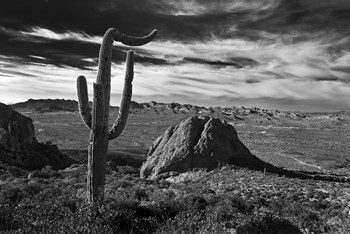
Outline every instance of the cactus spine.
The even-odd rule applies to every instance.
[[[79,111],[83,121],[87,127],[91,129],[88,150],[88,170],[87,185],[88,199],[90,203],[95,204],[102,203],[104,198],[105,174],[105,170],[108,147],[108,140],[114,139],[120,135],[125,127],[129,111],[132,93],[132,89],[134,58],[134,52],[130,50],[127,54],[125,80],[121,103],[117,119],[112,127],[108,132],[109,120],[110,92],[112,48],[114,41],[118,41],[126,45],[133,46],[140,46],[148,43],[152,41],[158,32],[154,29],[150,34],[144,37],[132,37],[121,34],[116,28],[111,28],[106,31],[99,52],[98,74],[96,83],[93,86],[93,100],[92,111],[90,110],[88,97],[87,84],[84,76],[77,77],[77,91],[78,95]]]

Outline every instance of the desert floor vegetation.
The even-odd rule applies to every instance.
[[[63,170],[56,170],[49,166],[39,170],[29,171],[5,164],[0,164],[0,233],[186,233],[238,233],[243,230],[252,230],[258,233],[277,233],[281,229],[305,233],[350,233],[350,183],[305,179],[291,178],[261,171],[255,171],[233,166],[224,165],[212,171],[196,170],[157,180],[140,179],[140,167],[152,142],[169,127],[199,112],[189,111],[170,110],[165,107],[132,109],[124,134],[117,142],[111,142],[106,171],[105,203],[92,211],[86,201],[87,152],[86,147],[89,132],[81,122],[78,112],[39,113],[35,111],[27,115],[34,120],[37,140],[43,142],[49,141],[57,145],[62,152],[79,162]],[[313,117],[297,119],[274,116],[269,119],[261,116],[243,115],[244,121],[217,111],[212,114],[234,125],[240,138],[254,154],[262,159],[275,165],[289,169],[332,174],[336,176],[349,176],[348,159],[344,152],[350,152],[347,143],[349,120],[342,116],[342,122],[334,118],[323,118],[317,117],[320,121],[313,121]],[[117,114],[117,110],[112,110],[112,119]],[[297,159],[308,164],[302,164]],[[305,143],[305,139],[311,139]]]
[[[279,226],[296,227],[304,233],[349,233],[350,197],[350,184],[310,180],[293,179],[273,174],[253,171],[232,166],[224,166],[213,171],[196,170],[163,180],[153,181],[140,179],[138,170],[129,166],[114,166],[107,169],[106,202],[95,211],[90,210],[86,202],[86,165],[76,164],[64,170],[56,171],[49,167],[20,176],[9,176],[0,186],[0,231],[5,232],[32,233],[48,232],[55,233],[175,233],[233,233],[242,226],[253,228],[263,233],[269,233]]]

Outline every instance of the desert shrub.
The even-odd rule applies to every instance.
[[[327,233],[331,230],[327,224],[327,222],[326,217],[317,211],[313,210],[312,207],[303,205],[303,204],[295,202],[296,203],[286,203],[281,212],[281,216],[289,220],[300,228],[300,229],[310,233]]]
[[[78,197],[78,189],[86,191],[85,183],[81,182],[79,185],[67,179],[70,175],[65,176],[65,179],[45,180],[51,182],[47,184],[35,184],[31,179],[29,184],[22,181],[29,181],[25,179],[14,181],[0,187],[0,232],[35,233],[173,233],[235,233],[236,229],[243,231],[248,229],[263,233],[273,233],[265,231],[287,227],[298,233],[296,227],[306,233],[350,233],[349,218],[343,212],[346,205],[340,203],[335,206],[331,205],[324,199],[314,202],[303,200],[292,201],[285,197],[269,199],[259,193],[252,194],[249,201],[242,199],[235,191],[216,194],[202,183],[202,188],[189,189],[192,184],[172,184],[166,188],[160,189],[160,183],[134,179],[134,176],[128,179],[122,178],[115,172],[109,178],[109,182],[106,188],[106,197],[105,204],[96,210],[91,210],[85,200],[86,195]],[[123,170],[133,172],[132,168],[123,167]],[[261,203],[260,198],[266,201]]]
[[[59,178],[63,177],[62,176],[60,173],[54,170],[53,170],[51,166],[46,166],[40,170],[36,170],[30,173],[28,176],[31,179],[38,179],[36,178],[42,179]],[[41,181],[44,183],[45,183],[45,181]]]
[[[183,197],[181,202],[183,203],[186,208],[186,210],[202,210],[206,209],[207,205],[209,204],[203,196],[199,195],[190,194],[190,195],[185,196]]]
[[[113,181],[113,183],[109,184],[108,187],[116,189],[121,188],[129,188],[133,187],[134,184],[130,181],[125,179],[120,179]]]
[[[55,233],[100,233],[98,232],[107,233],[112,233],[111,228],[103,223],[100,219],[92,218],[95,216],[91,215],[89,207],[82,201],[76,200],[74,203],[72,200],[66,201],[64,197],[61,197],[50,202],[43,202],[37,199],[25,201],[19,206],[15,208],[12,221],[12,229],[22,233],[48,233],[46,232]]]
[[[231,194],[227,195],[215,195],[208,197],[208,200],[212,210],[214,214],[216,214],[218,219],[227,220],[231,218],[237,213],[241,213],[247,215],[251,214],[254,208],[254,206],[249,203],[245,201],[241,198],[235,195]]]
[[[205,216],[203,212],[189,211],[183,211],[178,214],[172,219],[170,219],[163,225],[157,230],[157,233],[198,233],[199,229],[204,225],[206,224],[205,220],[206,222]]]
[[[158,196],[159,200],[153,200],[153,202],[147,204],[148,209],[152,211],[151,212],[155,214],[158,221],[160,222],[164,222],[167,220],[172,219],[179,213],[186,210],[185,206],[179,199],[173,198],[166,199],[166,196]]]
[[[23,195],[24,195],[20,189],[16,187],[10,187],[12,188],[3,189],[0,193],[0,202],[4,204],[5,203],[14,203],[19,201],[23,199]]]
[[[318,201],[314,201],[310,202],[310,207],[311,207],[316,210],[322,210],[330,208],[331,206],[330,202],[329,202],[325,200],[316,200]]]
[[[237,233],[251,233],[272,234],[284,233],[287,234],[301,234],[301,232],[298,227],[294,225],[288,220],[269,214],[266,214],[262,216],[254,216],[246,223],[237,227]]]
[[[7,205],[5,209],[0,209],[0,221],[2,230],[13,231],[21,233],[89,233],[97,233],[101,232],[106,233],[112,233],[112,229],[107,225],[104,224],[100,218],[94,218],[95,216],[91,211],[84,199],[78,199],[72,193],[60,191],[57,189],[46,189],[30,197],[25,197],[15,205]]]
[[[27,197],[31,197],[40,192],[42,187],[38,184],[34,183],[29,183],[31,184],[17,184],[9,187],[5,187],[1,189],[0,194],[0,204],[11,204],[20,202],[23,199]]]
[[[52,111],[56,111],[63,110],[63,108],[59,106],[54,105],[50,105],[48,108],[48,110]]]
[[[0,231],[8,231],[12,230],[17,226],[15,222],[12,220],[14,219],[13,214],[13,206],[4,206],[0,205]]]
[[[189,210],[191,211],[182,211],[172,219],[168,220],[157,229],[156,233],[163,234],[168,233],[166,234],[173,233],[190,233],[213,234],[219,234],[232,233],[234,227],[229,223],[223,222],[219,222],[212,217],[203,211]]]
[[[119,151],[115,152],[112,152],[108,154],[107,158],[115,163],[115,165],[122,166],[130,166],[136,168],[142,167],[141,166],[144,160],[144,155],[147,153],[139,153],[137,150],[135,154],[134,151],[130,150],[127,151],[129,152],[117,150]]]
[[[7,166],[7,171],[13,176],[18,178],[19,177],[25,176],[27,173],[26,171],[16,167],[9,166],[8,168]]]
[[[329,226],[329,233],[336,234],[346,234],[350,233],[350,226],[349,217],[347,217],[343,215],[339,215],[331,218],[327,221],[327,223]]]
[[[40,178],[47,179],[55,177],[62,177],[62,175],[58,172],[54,170],[53,170],[51,166],[47,166],[41,169],[42,170],[37,170],[30,173],[29,176],[31,178]]]
[[[111,200],[107,201],[104,205],[99,208],[99,213],[98,220],[104,225],[110,228],[113,233],[152,233],[158,225],[155,213],[150,209],[148,207],[142,206],[135,199],[125,199]]]
[[[139,176],[139,172],[138,168],[135,168],[127,165],[125,166],[117,166],[117,169],[118,173],[125,175],[126,175],[129,174],[127,175]]]
[[[140,188],[136,188],[133,195],[135,196],[137,200],[148,200],[148,195],[145,189]]]

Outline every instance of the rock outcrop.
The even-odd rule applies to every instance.
[[[76,162],[60,152],[56,145],[49,143],[43,144],[38,142],[35,137],[35,130],[32,119],[22,115],[3,103],[0,103],[0,162],[28,170],[39,169],[48,165],[52,166],[55,169],[63,169]]]
[[[264,162],[255,156],[251,154],[247,147],[239,140],[237,133],[233,126],[224,121],[210,117],[201,117],[193,116],[183,121],[175,127],[170,128],[161,136],[155,140],[148,153],[146,162],[142,165],[140,173],[141,178],[149,178],[154,179],[165,173],[173,171],[181,173],[196,168],[206,168],[210,170],[224,164],[231,164],[258,170],[262,170],[275,171],[277,168],[270,164]]]
[[[3,103],[0,103],[0,144],[3,148],[8,149],[16,150],[23,144],[31,144],[35,139],[35,132],[33,123],[31,119],[22,115]]]

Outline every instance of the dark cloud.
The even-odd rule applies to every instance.
[[[57,32],[64,32],[65,30],[82,31],[92,35],[102,35],[109,27],[116,27],[122,32],[134,35],[141,35],[150,32],[150,30],[161,24],[163,17],[158,16],[155,12],[151,11],[153,1],[148,1],[152,4],[143,4],[140,0],[137,5],[132,3],[136,1],[97,1],[75,0],[50,0],[46,1],[42,0],[3,0],[0,4],[0,25],[17,30],[24,30],[29,29],[34,26],[42,27],[51,29]]]
[[[2,55],[9,57],[20,57],[26,63],[34,63],[51,64],[59,67],[66,66],[76,67],[82,69],[88,69],[86,68],[95,64],[83,59],[89,58],[93,58],[98,55],[99,45],[95,44],[86,43],[82,43],[77,41],[55,40],[39,39],[44,41],[40,43],[34,42],[30,40],[15,40],[9,36],[2,35],[0,38],[0,51]],[[41,57],[45,59],[39,59],[34,56]]]
[[[222,83],[218,80],[214,80],[200,79],[200,78],[184,76],[180,75],[173,76],[179,81],[172,81],[177,83],[174,83],[174,84],[187,86],[188,84],[188,82],[193,82],[203,84],[216,85]],[[181,82],[182,80],[183,82],[183,83]]]
[[[221,38],[236,36],[236,32],[230,28],[236,26],[243,31],[256,29],[270,31],[288,31],[292,27],[307,30],[317,30],[321,28],[334,27],[339,30],[343,27],[350,25],[350,2],[345,0],[330,1],[326,0],[312,0],[308,1],[298,0],[269,0],[261,1],[257,0],[249,1],[238,0],[232,1],[225,0],[217,1],[192,1],[192,6],[182,0],[178,2],[170,2],[163,0],[102,0],[96,1],[84,0],[2,0],[0,4],[0,25],[17,30],[29,29],[34,26],[44,27],[60,32],[67,30],[82,31],[92,35],[102,35],[110,27],[116,27],[123,32],[134,35],[141,35],[147,33],[154,28],[158,28],[160,32],[159,39],[200,40],[214,35]],[[175,14],[178,10],[179,14]],[[182,12],[187,14],[180,14]]]
[[[332,70],[336,71],[340,71],[345,73],[349,73],[350,75],[350,63],[349,66],[337,66],[332,68]],[[350,76],[349,79],[350,81]]]
[[[183,80],[189,82],[187,81],[202,83],[214,85],[215,84],[220,84],[221,82],[217,80],[211,80],[203,79],[192,77],[178,75],[174,77],[179,80]],[[186,84],[184,83],[184,85],[188,85]]]
[[[284,79],[285,77],[283,75],[276,72],[269,71],[265,71],[261,73],[264,75],[268,75],[266,76],[276,79]]]
[[[96,66],[98,62],[99,44],[69,39],[65,40],[60,40],[50,39],[43,37],[24,35],[14,30],[7,30],[3,28],[0,28],[0,51],[3,56],[21,58],[22,62],[29,63],[34,63],[51,64],[59,67],[68,66],[78,68],[84,70],[89,69],[89,67]],[[168,64],[167,60],[156,58],[144,50],[138,51],[136,48],[135,62],[156,65]],[[118,47],[116,45],[113,49],[113,53],[112,60],[117,64],[125,62],[126,56],[126,52],[132,48],[124,47]]]
[[[254,79],[249,79],[245,81],[245,82],[249,84],[254,84],[262,82],[261,81]]]
[[[310,31],[328,30],[331,29],[344,32],[344,27],[350,27],[350,2],[346,0],[337,0],[333,1],[319,0],[310,0],[306,1],[300,0],[282,0],[278,7],[264,17],[261,18],[257,21],[253,22],[249,22],[244,26],[254,29],[258,29],[273,32],[288,32],[298,30],[311,32]]]
[[[314,80],[319,81],[336,81],[346,83],[350,83],[350,80],[345,80],[338,77],[333,77],[329,76],[331,77],[319,77],[313,78]]]
[[[243,68],[243,67],[256,65],[258,64],[255,60],[248,58],[230,58],[229,60],[225,61],[219,61],[213,60],[215,61],[210,60],[192,57],[185,57],[182,61],[182,62],[202,64],[207,65],[219,67],[224,67],[231,66],[237,68]]]

